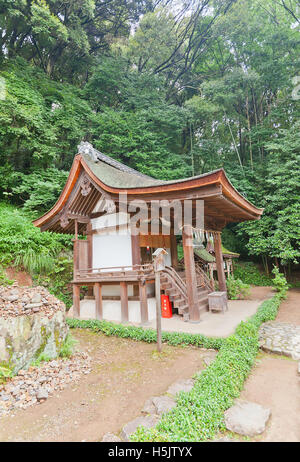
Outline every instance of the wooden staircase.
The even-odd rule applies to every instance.
[[[189,321],[189,315],[187,290],[184,271],[178,272],[173,268],[167,266],[161,273],[161,288],[165,294],[169,296],[170,301],[173,302],[173,307],[178,309],[178,313],[184,316],[183,317],[184,321]],[[208,310],[208,294],[213,290],[211,282],[204,271],[196,264],[197,282],[198,302],[198,306],[200,313]]]

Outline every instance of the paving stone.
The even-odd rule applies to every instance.
[[[257,435],[261,433],[265,430],[266,426],[271,414],[271,410],[262,406],[258,404],[246,401],[237,400],[235,405],[228,409],[225,413],[225,422],[226,428],[230,431],[243,435],[248,436],[253,436]]]
[[[112,433],[106,433],[103,437],[102,442],[120,442],[122,441],[121,438],[120,438],[116,435]]]
[[[155,415],[156,413],[156,408],[154,404],[153,403],[152,398],[151,398],[146,401],[144,406],[141,412],[144,414],[148,414]]]
[[[146,428],[150,428],[154,427],[157,423],[158,421],[158,417],[150,415],[143,417],[139,417],[128,423],[123,427],[121,434],[122,439],[126,441],[130,441],[129,440],[130,435],[134,433],[139,426],[142,426]]]
[[[286,323],[282,323],[275,321],[270,321],[262,325],[259,332],[259,343],[261,348],[265,351],[273,353],[285,355],[291,357],[295,360],[300,360],[300,327],[292,324]]]
[[[168,388],[167,393],[168,393],[175,396],[178,393],[182,391],[185,392],[190,392],[194,385],[194,380],[192,379],[182,379],[175,382]]]
[[[152,401],[156,409],[156,413],[159,415],[163,414],[164,413],[169,412],[172,408],[176,406],[176,401],[173,399],[167,396],[160,396],[158,397],[154,397],[153,396]]]

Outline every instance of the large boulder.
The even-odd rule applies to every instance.
[[[42,354],[52,359],[57,356],[68,332],[68,327],[65,321],[65,306],[44,288],[19,288],[14,285],[12,288],[6,288],[0,287],[0,365],[9,367],[15,374],[20,370],[28,367],[32,361]]]
[[[258,404],[246,401],[237,400],[235,405],[228,409],[225,413],[225,423],[227,430],[243,435],[248,436],[254,436],[262,433],[265,429],[268,421],[271,415],[270,409],[264,407]]]

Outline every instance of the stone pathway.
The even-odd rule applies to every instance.
[[[275,322],[277,321],[273,321],[263,324],[259,332],[260,348],[267,352],[285,355],[290,357],[295,360],[300,360],[300,326],[292,325],[294,324]]]
[[[266,425],[271,415],[271,410],[262,406],[259,404],[247,401],[240,400],[236,400],[235,404],[225,412],[225,423],[227,430],[241,435],[248,436],[254,436],[263,433],[266,427]]]

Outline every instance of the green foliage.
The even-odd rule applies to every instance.
[[[33,274],[47,271],[54,267],[55,263],[55,257],[61,252],[67,248],[71,249],[72,244],[71,240],[71,236],[45,232],[43,233],[31,223],[30,217],[21,210],[8,205],[4,203],[0,203],[0,212],[1,216],[0,227],[0,261],[3,265],[14,264],[21,266]]]
[[[5,270],[4,268],[0,267],[0,286],[8,286],[12,284],[13,284],[14,281],[9,279],[6,275]]]
[[[54,359],[44,353],[43,352],[39,354],[38,357],[33,360],[30,364],[31,366],[38,367],[44,362],[48,362]]]
[[[66,320],[70,328],[84,328],[93,330],[95,332],[100,332],[108,336],[115,336],[123,338],[127,338],[138,341],[143,341],[149,343],[153,343],[157,341],[157,335],[155,330],[151,329],[144,329],[140,327],[130,326],[125,326],[121,324],[116,324],[108,321],[88,320],[80,320],[69,318]],[[224,339],[216,338],[209,338],[203,335],[172,332],[162,332],[162,341],[170,345],[175,346],[183,345],[184,346],[191,345],[202,348],[208,348],[219,349]]]
[[[228,297],[228,298],[232,300],[243,299],[247,298],[250,292],[250,285],[242,282],[240,279],[236,279],[231,275],[227,278],[226,282]]]
[[[68,334],[58,354],[58,357],[65,359],[66,358],[70,358],[74,352],[75,347],[78,342],[73,338],[71,334]],[[39,367],[43,362],[48,362],[52,360],[54,358],[52,358],[43,352],[39,354],[37,358],[36,358],[31,362],[31,366]]]
[[[280,272],[277,266],[274,266],[272,272],[274,275],[273,283],[277,291],[281,296],[285,298],[288,290],[289,286],[285,277],[283,273],[280,273]]]
[[[7,365],[3,364],[0,363],[0,385],[3,383],[5,383],[7,379],[13,377],[13,373],[11,369]]]
[[[233,265],[234,275],[235,278],[240,280],[245,283],[257,286],[266,286],[273,285],[273,279],[267,276],[262,272],[258,269],[257,265],[253,262],[238,262],[234,261]]]
[[[168,413],[164,415],[158,425],[153,429],[148,430],[141,427],[131,436],[131,440],[144,442],[151,441],[185,442],[190,441],[205,441],[214,437],[218,431],[225,430],[224,419],[224,413],[233,403],[243,388],[244,382],[252,368],[259,348],[258,337],[258,331],[261,324],[266,321],[275,319],[282,296],[278,294],[271,299],[264,301],[260,306],[256,314],[247,321],[240,323],[234,334],[223,341],[219,352],[214,362],[196,377],[195,385],[189,393],[181,392],[177,400],[177,405]]]
[[[45,275],[40,273],[35,276],[34,279],[37,284],[47,287],[49,291],[59,299],[65,303],[67,309],[71,307],[73,303],[72,296],[72,292],[71,281],[73,277],[73,259],[71,253],[69,255],[64,252],[55,258],[53,266],[49,270]]]
[[[59,352],[59,357],[64,358],[69,358],[73,355],[74,351],[75,348],[78,343],[78,341],[69,333],[66,338]]]
[[[15,186],[11,187],[11,192],[6,193],[6,197],[8,196],[16,203],[23,201],[24,203],[24,210],[29,212],[38,213],[46,212],[54,205],[64,186],[68,176],[68,173],[54,168],[50,168],[46,170],[42,170],[26,175],[19,172],[13,175]]]
[[[231,225],[223,232],[224,244],[244,257],[262,258],[267,271],[268,261],[277,259],[281,265],[300,264],[299,150],[299,101],[292,97],[295,91],[292,80],[299,72],[299,45],[298,30],[294,26],[297,2],[290,0],[288,9],[285,2],[246,0],[214,2],[196,2],[189,0],[174,10],[172,2],[144,0],[122,1],[82,0],[78,2],[60,2],[56,0],[0,0],[0,92],[0,198],[22,206],[34,216],[43,213],[55,203],[62,188],[76,152],[76,147],[82,139],[90,141],[99,149],[124,163],[156,178],[171,179],[200,174],[223,166],[233,185],[250,201],[264,209],[262,220]],[[56,258],[65,243],[68,247],[67,238],[42,237],[24,225],[16,240],[12,235],[12,230],[0,222],[0,263],[15,261],[38,275],[42,272],[53,273],[57,269]],[[261,277],[239,268],[235,277],[245,283],[254,283]],[[68,297],[56,279],[55,292]],[[262,275],[260,283],[270,283]]]

